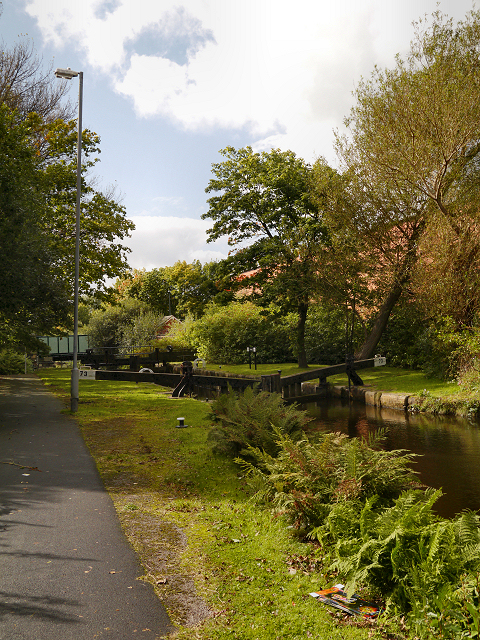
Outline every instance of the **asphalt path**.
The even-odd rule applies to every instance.
[[[34,377],[0,377],[0,640],[83,640],[110,638],[116,640],[155,640],[174,630],[165,609],[149,584],[139,579],[144,573],[136,555],[123,534],[112,502],[104,488],[74,419],[60,411],[65,407]]]

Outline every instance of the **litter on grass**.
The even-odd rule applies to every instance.
[[[375,605],[362,599],[355,594],[349,599],[344,589],[344,585],[338,584],[331,588],[324,590],[310,593],[311,596],[326,604],[351,615],[359,615],[370,619],[375,617],[380,613],[380,609]]]

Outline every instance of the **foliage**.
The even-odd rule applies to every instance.
[[[262,309],[251,302],[233,302],[226,306],[210,305],[207,309],[204,316],[196,321],[192,329],[192,340],[196,347],[200,357],[205,358],[208,362],[217,363],[240,363],[248,361],[247,347],[256,347],[257,362],[280,362],[289,359],[292,355],[290,344],[290,330],[287,322],[266,317],[262,313]]]
[[[296,442],[278,431],[275,435],[279,448],[278,456],[274,457],[259,448],[249,447],[249,452],[256,464],[244,463],[244,467],[260,486],[258,497],[272,504],[276,511],[286,514],[295,526],[316,536],[336,504],[363,502],[373,496],[379,496],[383,504],[387,504],[404,490],[416,483],[416,477],[409,467],[414,455],[401,450],[385,451],[379,448],[384,436],[379,432],[368,441],[356,438],[350,439],[341,433],[326,433],[317,435],[314,441],[303,439]]]
[[[137,298],[149,305],[151,309],[165,315],[173,315],[183,318],[188,316],[195,317],[200,317],[203,313],[207,304],[213,300],[220,298],[225,302],[232,299],[233,293],[227,294],[223,291],[222,277],[219,268],[219,263],[211,262],[202,265],[198,260],[190,264],[185,261],[177,261],[173,266],[154,269],[150,271],[140,270],[134,270],[121,280],[117,280],[116,287],[120,299],[127,297]]]
[[[70,115],[71,107],[62,101],[68,86],[58,82],[50,72],[43,72],[41,60],[36,57],[30,44],[22,41],[11,49],[0,52],[0,225],[0,244],[4,249],[0,271],[0,312],[1,332],[17,343],[31,344],[35,335],[51,333],[72,324],[71,294],[74,277],[75,218],[77,153],[76,146],[76,123],[60,119]],[[98,190],[85,177],[96,161],[90,157],[99,151],[99,137],[84,130],[82,178],[81,246],[80,292],[107,293],[103,277],[115,277],[125,269],[125,248],[118,241],[127,235],[133,226],[125,217],[125,211],[111,192]]]
[[[378,344],[378,352],[387,358],[387,362],[393,366],[407,367],[413,369],[418,369],[429,363],[432,357],[432,341],[430,337],[430,326],[420,308],[418,302],[404,294],[393,310],[387,327]],[[430,375],[435,375],[433,368],[428,367]]]
[[[25,355],[10,349],[0,349],[0,375],[11,375],[23,373],[25,372]]]
[[[229,147],[221,151],[226,160],[212,165],[213,176],[205,192],[218,194],[208,198],[209,210],[201,217],[213,219],[213,226],[208,231],[208,242],[226,235],[231,246],[235,247],[227,263],[231,271],[232,286],[253,298],[259,298],[266,307],[271,301],[285,311],[293,311],[298,315],[297,332],[297,349],[299,366],[306,366],[304,331],[309,304],[316,291],[316,276],[319,269],[315,259],[317,244],[324,239],[325,230],[312,197],[310,188],[311,168],[291,151],[282,152],[276,148],[268,152],[254,153],[251,147],[240,149]]]
[[[354,591],[359,584],[367,585],[376,591],[381,592],[387,603],[397,614],[412,610],[419,603],[428,604],[430,610],[435,611],[435,600],[447,585],[456,586],[465,572],[477,572],[480,566],[480,547],[479,516],[472,512],[465,512],[451,520],[445,520],[436,515],[432,508],[442,491],[430,489],[424,492],[410,490],[403,493],[392,506],[381,508],[376,507],[377,497],[371,497],[360,507],[350,504],[342,512],[344,523],[348,518],[348,526],[341,530],[339,526],[341,519],[329,523],[329,533],[335,541],[335,559],[332,566],[344,575],[350,591]]]
[[[464,512],[452,520],[443,519],[434,512],[433,508],[442,490],[415,490],[416,479],[409,467],[413,455],[399,450],[385,451],[377,448],[383,438],[377,436],[371,443],[334,433],[322,434],[316,442],[305,440],[295,442],[287,436],[276,432],[280,449],[277,458],[256,447],[248,447],[254,463],[239,460],[257,488],[257,499],[262,499],[273,506],[275,513],[285,513],[297,529],[316,538],[320,544],[319,550],[327,571],[339,573],[351,593],[363,587],[383,598],[390,614],[407,615],[407,626],[417,631],[421,625],[442,631],[441,638],[468,637],[466,629],[478,627],[479,617],[472,614],[478,602],[475,579],[480,569],[480,516],[473,512]]]
[[[172,324],[166,334],[160,338],[157,338],[153,344],[163,350],[170,346],[175,350],[195,350],[192,334],[195,324],[195,322],[192,318],[188,317],[182,322],[179,321]]]
[[[141,313],[146,311],[145,305],[140,301],[133,299],[125,299],[122,304],[116,305],[109,305],[102,309],[94,310],[91,315],[88,330],[90,345],[95,348],[108,347],[117,346],[122,337],[121,328],[133,325],[134,321]]]
[[[379,273],[385,269],[385,259],[382,262],[377,242],[372,242],[367,224],[360,222],[360,218],[369,216],[362,206],[355,191],[351,173],[347,171],[341,173],[329,167],[323,158],[319,158],[312,167],[312,189],[313,197],[328,233],[328,241],[317,245],[317,262],[320,266],[317,276],[320,297],[324,306],[334,315],[339,318],[339,323],[343,328],[343,344],[341,360],[345,359],[345,353],[352,353],[361,345],[359,331],[360,327],[366,334],[366,323],[372,313],[380,304],[383,291],[380,291]],[[338,309],[337,313],[333,314],[333,309]]]
[[[103,191],[95,187],[93,181],[87,181],[87,177],[98,160],[100,137],[89,130],[84,130],[82,136],[82,194],[80,224],[80,277],[79,286],[81,295],[105,297],[108,291],[105,279],[114,279],[127,269],[126,254],[129,250],[120,241],[129,235],[134,226],[126,217],[126,212],[111,188]],[[50,239],[50,250],[53,254],[58,278],[69,283],[73,290],[74,267],[75,227],[77,143],[76,121],[57,121],[40,125],[37,132],[46,145],[45,158],[43,165],[43,187],[48,205],[43,221],[44,228]]]
[[[156,340],[157,334],[165,323],[165,317],[157,312],[146,310],[140,310],[137,316],[122,319],[117,327],[117,334],[118,346],[123,347],[129,347],[133,345],[142,346],[153,345]]]
[[[0,245],[3,249],[0,267],[0,321],[2,325],[2,333],[10,335],[13,340],[20,338],[27,340],[33,334],[43,334],[57,325],[68,320],[68,301],[65,282],[57,278],[55,257],[52,253],[52,237],[43,229],[43,221],[47,214],[40,161],[32,141],[32,129],[38,122],[35,117],[25,122],[17,123],[14,115],[4,103],[0,108]]]
[[[449,350],[449,361],[450,373],[455,375],[458,383],[463,390],[478,396],[480,389],[480,364],[479,360],[480,348],[480,327],[476,319],[471,329],[451,336],[451,343],[454,348]]]
[[[228,393],[221,394],[212,404],[211,418],[218,424],[209,434],[209,439],[213,444],[215,451],[237,455],[245,455],[249,453],[251,447],[256,447],[267,455],[274,455],[278,450],[277,440],[279,434],[299,434],[311,420],[306,413],[291,405],[285,405],[280,395],[266,392],[259,392],[248,387],[243,393],[237,393],[230,389]]]
[[[427,20],[419,21],[406,60],[398,56],[395,68],[383,70],[376,68],[369,79],[361,81],[355,91],[356,103],[346,121],[349,131],[347,136],[337,138],[337,150],[351,178],[352,199],[357,203],[357,213],[351,220],[352,227],[364,235],[368,234],[383,257],[378,286],[384,293],[383,302],[379,308],[369,337],[361,352],[365,358],[375,347],[392,310],[409,283],[420,255],[419,251],[423,235],[432,221],[438,220],[456,236],[455,255],[465,258],[450,263],[451,273],[445,281],[447,285],[456,281],[456,274],[461,277],[466,254],[470,263],[475,263],[480,249],[477,233],[471,237],[463,231],[475,227],[478,217],[476,189],[480,148],[478,142],[477,125],[480,114],[480,68],[476,56],[480,35],[480,13],[472,10],[463,21],[455,23],[438,12],[434,13],[430,25]],[[435,234],[429,234],[433,242],[429,252],[435,255],[437,240]],[[441,292],[441,274],[434,273]],[[468,239],[468,252],[462,252],[461,247]],[[470,294],[464,298],[474,300]]]
[[[413,273],[412,286],[425,317],[432,323],[440,316],[451,317],[458,331],[471,328],[480,312],[480,250],[479,246],[480,228],[479,221],[472,216],[457,214],[454,228],[442,215],[436,214],[431,220],[420,244],[422,260]]]
[[[314,304],[310,308],[305,329],[305,346],[308,364],[319,364],[332,365],[345,361],[346,343],[345,311],[338,307],[322,304]],[[359,344],[361,338],[358,331],[359,324],[357,322],[357,331],[354,336],[353,347]]]
[[[54,79],[52,64],[47,70],[43,70],[42,60],[35,54],[33,46],[28,40],[20,40],[9,49],[4,48],[0,53],[0,103],[7,105],[9,109],[16,112],[16,118],[25,119],[32,113],[36,113],[45,120],[50,121],[58,118],[67,119],[71,117],[72,107],[63,100],[68,90],[68,84]]]

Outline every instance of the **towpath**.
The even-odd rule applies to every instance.
[[[144,573],[136,555],[123,534],[112,501],[104,489],[95,466],[74,420],[61,412],[63,405],[34,377],[0,377],[0,640],[91,640],[99,638],[117,640],[154,640],[166,636],[173,628],[164,607],[149,584],[139,579]]]

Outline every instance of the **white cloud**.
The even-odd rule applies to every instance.
[[[380,0],[338,0],[334,4],[329,0],[208,0],[114,0],[27,0],[27,12],[36,19],[45,39],[61,49],[67,42],[83,51],[89,64],[100,72],[110,73],[115,91],[131,100],[138,117],[167,117],[186,131],[250,127],[252,139],[265,148],[270,144],[292,149],[310,160],[317,155],[331,155],[332,126],[339,126],[352,105],[351,91],[361,75],[369,75],[375,62],[382,66],[392,63],[395,52],[407,49],[412,32],[410,21],[436,9],[437,0],[406,0],[399,2]],[[461,17],[471,6],[471,0],[444,0],[440,8]]]
[[[211,225],[211,221],[207,221],[189,218],[182,218],[171,216],[162,216],[141,215],[129,217],[137,226],[127,244],[133,250],[129,257],[129,263],[132,268],[144,268],[148,270],[159,267],[172,265],[179,260],[185,260],[190,264],[194,259],[203,262],[222,259],[227,256],[228,250],[226,242],[206,243],[206,231]]]

